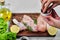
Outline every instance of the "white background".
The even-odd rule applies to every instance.
[[[23,12],[21,13],[27,12],[25,13],[29,12],[28,13],[30,12],[35,13],[35,12],[40,13],[41,5],[41,4],[40,0],[5,0],[6,4],[11,4],[7,6],[12,10],[11,11],[14,13],[18,13],[16,12],[20,13]],[[60,6],[59,6],[55,8],[56,11],[59,15],[60,13]],[[9,6],[10,6],[11,7],[9,7]]]
[[[6,4],[11,4],[6,6],[9,7],[10,10],[14,13],[25,13],[23,12],[28,13],[40,13],[41,7],[41,5],[40,0],[5,0]],[[60,14],[60,6],[56,7],[55,9],[59,16]],[[34,37],[29,39],[34,40],[35,40],[39,39],[40,40],[40,39],[41,38]],[[55,38],[59,37],[60,36],[60,32],[58,32],[56,37]],[[44,40],[46,40],[45,38]],[[55,40],[55,39],[54,38],[54,40]]]

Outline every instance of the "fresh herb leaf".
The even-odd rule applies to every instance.
[[[24,25],[27,26],[27,24],[23,22]]]
[[[37,24],[37,20],[35,18],[34,20],[34,24]]]
[[[23,23],[27,28],[29,31],[32,31],[32,29],[29,25],[28,27],[26,23]]]
[[[27,26],[27,29],[30,31],[32,31],[32,28],[29,26]]]
[[[16,33],[8,32],[4,32],[6,33],[0,34],[0,40],[16,40]]]
[[[2,18],[0,18],[0,34],[2,34],[6,32],[8,27],[8,25],[6,21]]]

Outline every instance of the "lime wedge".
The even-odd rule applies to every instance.
[[[10,27],[10,31],[14,33],[18,33],[20,30],[20,29],[17,25],[13,25]]]
[[[56,28],[52,26],[48,28],[48,33],[52,36],[56,35],[57,32],[57,28]]]

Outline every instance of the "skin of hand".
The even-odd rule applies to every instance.
[[[51,14],[53,15],[47,16],[43,16],[44,20],[50,25],[55,27],[60,28],[60,18],[57,14],[54,9],[52,9],[52,13]]]
[[[55,17],[49,16],[44,16],[44,20],[50,25],[56,27],[60,29],[60,18],[56,13],[52,12],[54,16]]]
[[[41,0],[42,6],[43,13],[47,11],[45,10],[50,10],[48,12],[52,9],[58,5],[60,5],[60,0]],[[49,6],[52,2],[52,4],[49,8]]]

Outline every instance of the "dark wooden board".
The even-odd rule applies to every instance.
[[[53,37],[49,35],[47,31],[43,33],[41,32],[32,32],[25,30],[20,32],[16,35],[19,36],[23,36],[36,37]],[[31,17],[33,19],[37,19],[37,17],[41,14],[39,13],[13,13],[12,16],[10,24],[10,26],[15,24],[12,22],[13,17],[14,18],[16,18],[20,23],[21,19],[22,21],[23,15],[27,15]]]

